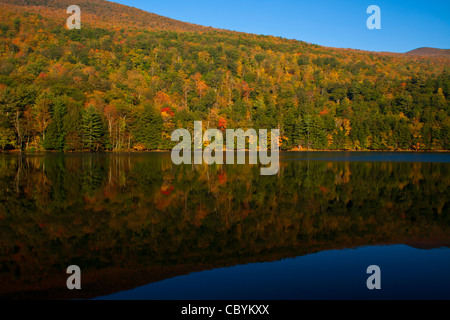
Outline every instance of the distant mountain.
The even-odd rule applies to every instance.
[[[417,56],[427,57],[448,58],[450,59],[450,49],[442,49],[426,47],[422,47],[408,52],[406,54]]]

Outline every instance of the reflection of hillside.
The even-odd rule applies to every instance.
[[[320,251],[376,244],[413,243],[444,245],[450,242],[449,195],[450,178],[448,165],[424,163],[389,163],[293,162],[282,163],[279,177],[261,177],[257,166],[172,166],[169,153],[144,155],[54,156],[24,158],[20,161],[14,157],[0,157],[0,297],[73,298],[65,289],[65,267],[76,263],[83,269],[83,298],[111,293],[190,272],[254,262],[273,261]]]
[[[424,242],[425,241],[421,242],[407,243],[408,246],[418,249],[427,250],[432,249],[441,248],[445,247],[450,248],[450,241],[428,241]]]
[[[291,255],[284,253],[274,253],[260,253],[258,256],[246,257],[239,259],[218,260],[211,264],[193,264],[169,266],[135,266],[104,268],[100,270],[90,270],[82,273],[82,290],[79,292],[72,292],[66,289],[63,285],[67,279],[66,275],[62,274],[58,275],[54,274],[39,283],[34,283],[27,285],[17,282],[11,282],[10,279],[4,280],[0,276],[0,282],[2,289],[0,299],[90,299],[136,288],[145,285],[175,277],[197,272],[211,270],[217,268],[230,267],[241,264],[268,262],[278,261],[283,259],[296,257],[301,254]],[[330,245],[322,250],[311,251],[305,254],[315,253],[326,250],[337,250],[347,248]],[[440,246],[436,241],[434,246],[426,249],[438,248],[449,245],[447,241]]]

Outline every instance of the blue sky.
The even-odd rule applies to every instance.
[[[450,0],[402,1],[330,0],[319,1],[311,0],[208,0],[113,0],[113,1],[179,20],[207,26],[251,33],[279,36],[291,39],[295,39],[330,47],[351,48],[376,51],[404,52],[421,47],[433,47],[450,49]],[[378,5],[381,10],[381,30],[369,30],[365,24],[370,15],[365,12],[370,5]]]

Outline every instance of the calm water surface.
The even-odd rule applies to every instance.
[[[307,153],[282,153],[279,175],[261,177],[258,165],[172,165],[170,153],[123,154],[51,154],[30,156],[0,155],[0,299],[87,299],[436,299],[450,299],[450,153],[373,153],[311,152]],[[69,291],[66,287],[68,265],[79,265],[82,271],[82,291]],[[381,269],[381,290],[371,291],[366,286],[368,265],[378,265]]]

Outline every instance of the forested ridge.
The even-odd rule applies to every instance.
[[[227,31],[192,25],[105,1],[77,1],[82,11],[82,30],[67,30],[66,25],[68,1],[0,0],[0,150],[19,149],[25,151],[117,151],[171,149],[174,144],[169,137],[175,128],[193,129],[194,121],[202,120],[205,128],[280,129],[282,150],[449,150],[450,144],[449,59],[416,57],[402,54],[365,52],[357,50],[328,48],[299,41]]]

